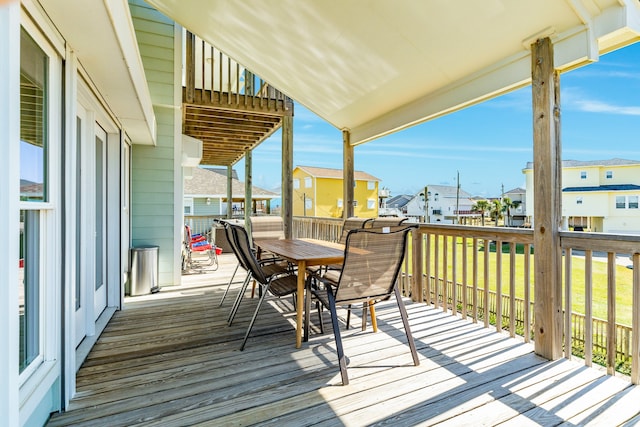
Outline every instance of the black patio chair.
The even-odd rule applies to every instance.
[[[355,229],[348,233],[345,244],[345,259],[341,270],[336,280],[332,280],[333,275],[314,275],[307,283],[316,282],[314,286],[309,286],[310,290],[331,313],[332,323],[336,343],[339,365],[343,384],[347,385],[349,381],[347,373],[346,359],[344,354],[337,314],[337,306],[349,307],[356,303],[363,303],[367,306],[388,299],[394,294],[401,316],[414,364],[420,365],[414,341],[410,329],[407,315],[400,292],[396,285],[397,279],[405,254],[407,234],[417,226],[399,226],[384,231],[373,229]]]
[[[241,352],[245,346],[256,319],[261,306],[266,296],[270,293],[278,297],[294,294],[297,290],[297,273],[292,268],[285,271],[273,271],[266,268],[257,258],[251,247],[247,231],[242,227],[236,226],[230,224],[235,244],[243,260],[250,272],[252,277],[262,287],[262,293],[240,348]]]

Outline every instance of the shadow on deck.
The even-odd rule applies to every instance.
[[[257,299],[246,298],[232,327],[226,326],[226,318],[240,283],[236,284],[222,307],[217,306],[234,266],[230,255],[223,255],[218,272],[183,276],[183,286],[152,295],[127,299],[125,309],[115,315],[78,373],[77,391],[68,412],[51,417],[49,426],[86,425],[130,426],[135,425],[183,426],[188,425],[358,425],[493,425],[504,423],[515,425],[617,425],[640,420],[640,390],[621,378],[607,377],[603,371],[584,367],[582,363],[565,360],[550,362],[534,355],[532,346],[422,304],[407,302],[407,309],[422,365],[413,366],[395,302],[377,306],[379,333],[352,328],[343,335],[349,365],[350,385],[342,387],[331,333],[315,334],[299,349],[295,349],[294,314],[290,297],[265,303],[244,352],[238,349]],[[325,315],[325,331],[330,331],[329,314]]]

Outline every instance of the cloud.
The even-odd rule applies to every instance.
[[[586,112],[601,113],[623,115],[640,116],[640,106],[623,106],[611,104],[605,102],[594,100],[583,99],[572,102],[578,110]]]

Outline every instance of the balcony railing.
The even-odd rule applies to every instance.
[[[404,293],[452,314],[506,332],[513,337],[520,334],[526,342],[534,338],[534,265],[533,230],[527,229],[430,224],[422,224],[413,236],[403,268],[400,285]],[[583,358],[588,367],[594,362],[604,365],[611,376],[617,371],[630,376],[634,384],[640,383],[639,351],[640,347],[640,236],[571,232],[561,232],[561,244],[564,254],[563,296],[564,342],[565,357],[571,358],[572,354]],[[308,237],[335,241],[341,232],[341,220],[321,218],[295,217],[293,228],[293,237]],[[616,266],[616,254],[630,254],[630,269],[625,266]],[[600,317],[594,314],[596,307],[603,305],[602,293],[604,297],[605,315]],[[576,254],[584,250],[584,261]],[[594,257],[594,253],[604,256]]]

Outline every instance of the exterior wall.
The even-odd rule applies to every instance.
[[[293,172],[293,178],[294,182],[293,187],[293,216],[315,216],[315,196],[313,183],[313,179],[309,174],[297,168]],[[312,198],[311,209],[305,209],[305,199]],[[312,187],[305,187],[305,178],[311,178]]]
[[[180,276],[179,250],[181,243],[180,229],[176,230],[176,217],[182,218],[182,187],[180,157],[176,155],[181,143],[176,136],[181,126],[180,121],[176,119],[176,111],[181,102],[175,95],[176,70],[175,63],[175,27],[173,22],[148,6],[142,0],[131,0],[130,8],[157,121],[157,146],[135,145],[136,141],[132,141],[132,202],[131,206],[132,222],[132,247],[143,245],[159,245],[159,286],[174,285]]]
[[[339,218],[343,216],[343,203],[340,207],[338,203],[343,202],[343,180],[339,179],[317,178],[316,181],[316,196],[317,202],[315,205],[315,216]],[[354,210],[355,213],[360,206],[360,201],[359,204]],[[355,196],[356,200],[359,200],[357,193]],[[361,215],[355,214],[358,216],[363,216]]]
[[[375,184],[373,189],[368,189],[368,185],[369,181],[361,180],[356,180],[356,186],[354,190],[354,198],[357,202],[357,206],[354,207],[354,215],[358,217],[367,218],[373,218],[378,216],[378,181],[371,181]],[[373,206],[370,205],[370,200],[373,200]],[[342,180],[339,180],[341,188],[342,188]]]
[[[605,192],[565,192],[562,196],[562,215],[567,217],[576,216],[582,216],[603,217],[611,214],[611,193]],[[613,207],[615,207],[615,197],[613,197],[614,201]],[[583,200],[581,204],[578,203],[579,200]]]
[[[591,186],[595,186],[603,184],[600,180],[600,168],[592,166],[586,167],[565,167],[562,171],[562,184],[563,188],[568,187]],[[586,172],[586,178],[581,178],[581,173]]]
[[[220,198],[210,198],[210,202],[211,203],[207,204],[207,198],[193,198],[193,215],[199,216],[216,215],[220,215],[222,212],[222,202]]]

